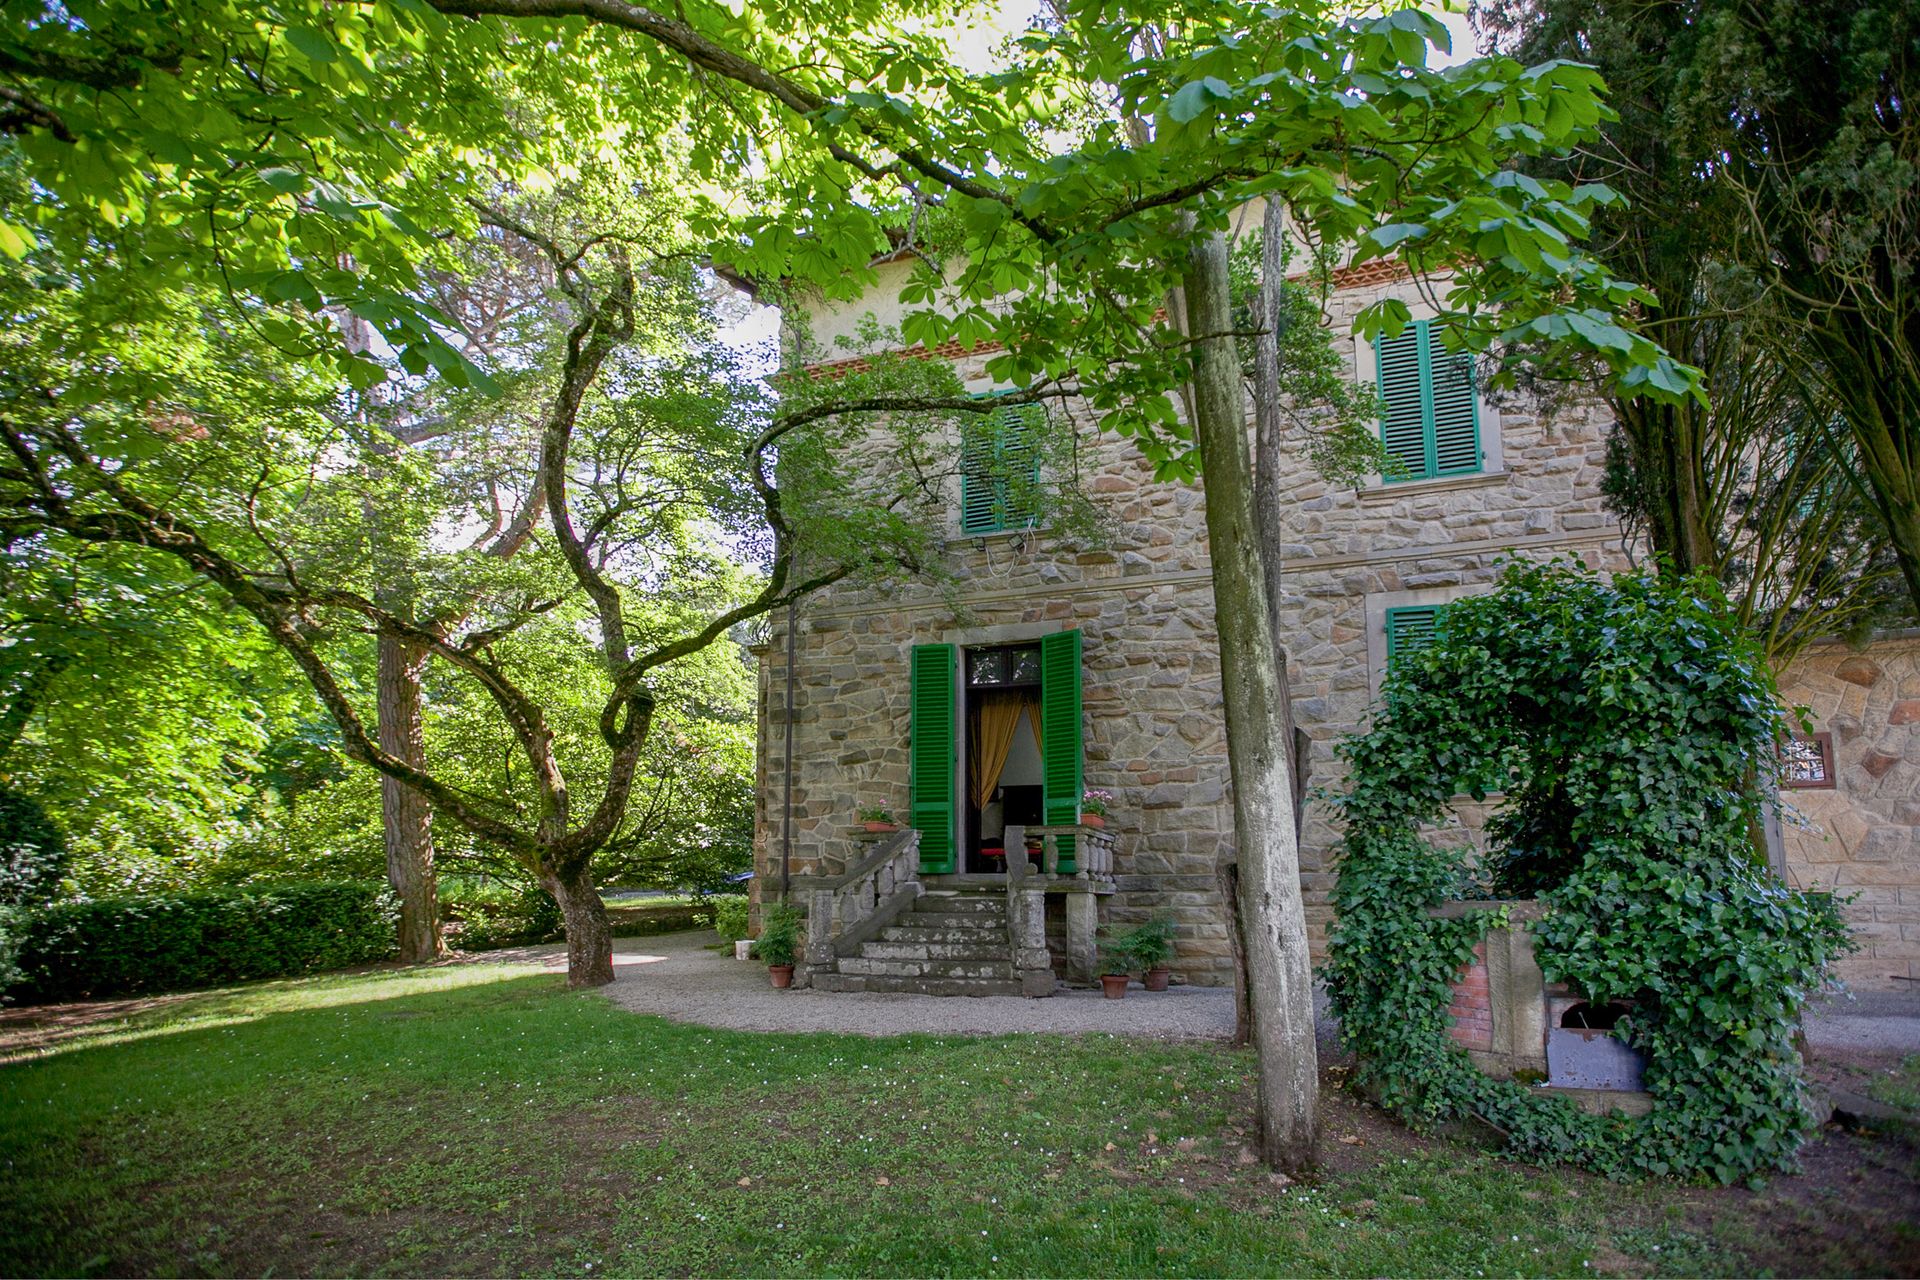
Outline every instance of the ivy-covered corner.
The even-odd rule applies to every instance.
[[[1770,671],[1713,582],[1633,574],[1603,578],[1565,561],[1506,567],[1494,591],[1449,605],[1430,644],[1396,656],[1370,729],[1341,745],[1352,771],[1337,804],[1344,821],[1327,980],[1346,1043],[1361,1058],[1359,1081],[1414,1126],[1475,1117],[1494,1127],[1523,1158],[1577,1163],[1614,1176],[1661,1174],[1739,1182],[1790,1169],[1811,1123],[1794,1036],[1805,999],[1827,982],[1827,964],[1851,945],[1833,898],[1789,889],[1771,874],[1753,843],[1760,803],[1777,781],[1777,745],[1788,725]],[[1645,1056],[1644,1086],[1653,1104],[1646,1116],[1592,1115],[1534,1086],[1481,1073],[1449,1035],[1452,986],[1487,930],[1507,922],[1504,908],[1445,919],[1432,910],[1449,899],[1538,897],[1545,915],[1530,926],[1542,973],[1593,1002],[1629,1002],[1616,1033]],[[1420,833],[1462,792],[1479,800],[1503,791],[1483,860],[1429,843]]]

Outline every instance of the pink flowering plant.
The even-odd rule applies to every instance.
[[[1104,817],[1109,815],[1114,798],[1111,792],[1101,789],[1086,789],[1083,795],[1080,808],[1082,813]]]

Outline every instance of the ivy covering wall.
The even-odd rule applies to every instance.
[[[1454,602],[1431,643],[1395,660],[1370,730],[1342,745],[1352,773],[1338,804],[1345,821],[1328,980],[1347,1044],[1361,1056],[1361,1082],[1413,1125],[1477,1118],[1504,1134],[1512,1152],[1530,1159],[1574,1162],[1620,1177],[1646,1173],[1742,1181],[1789,1169],[1811,1124],[1794,1037],[1802,1005],[1849,942],[1832,898],[1788,889],[1769,872],[1753,841],[1761,796],[1771,789],[1787,721],[1768,669],[1712,582],[1633,575],[1598,578],[1575,565],[1509,566],[1493,593]],[[1590,1000],[1633,1002],[1616,1033],[1645,1055],[1650,1115],[1595,1117],[1523,1081],[1498,1081],[1478,1071],[1448,1035],[1451,986],[1485,931],[1505,921],[1504,909],[1438,920],[1428,910],[1449,899],[1539,897],[1547,913],[1532,929],[1543,973]],[[1485,858],[1431,844],[1421,833],[1459,795],[1505,794]]]

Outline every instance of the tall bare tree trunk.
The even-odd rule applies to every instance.
[[[543,885],[555,898],[564,919],[568,953],[568,985],[575,988],[607,985],[614,981],[611,928],[603,902],[592,882],[588,867],[555,872],[543,880]]]
[[[1300,1172],[1313,1165],[1316,1145],[1318,1080],[1311,970],[1301,885],[1279,655],[1255,515],[1253,480],[1239,365],[1233,333],[1226,237],[1215,232],[1192,249],[1183,282],[1194,364],[1195,430],[1205,478],[1207,523],[1221,653],[1239,868],[1239,903],[1259,1074],[1260,1146],[1265,1159],[1281,1171]]]
[[[1309,768],[1308,745],[1293,716],[1282,610],[1284,555],[1284,535],[1281,455],[1285,441],[1285,419],[1282,407],[1280,345],[1288,315],[1283,304],[1285,245],[1285,205],[1271,200],[1265,207],[1262,229],[1262,281],[1258,296],[1254,399],[1256,428],[1255,437],[1254,515],[1259,536],[1268,607],[1275,642],[1281,717],[1288,746],[1288,763],[1292,779],[1296,843],[1302,834]]]
[[[389,880],[400,902],[399,951],[402,963],[423,963],[443,957],[446,952],[439,921],[430,806],[426,799],[394,778],[381,777],[383,836]],[[377,641],[377,737],[381,749],[411,765],[425,769],[424,731],[421,701],[421,682],[428,655],[424,647],[382,634]]]

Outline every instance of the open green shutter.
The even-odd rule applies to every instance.
[[[1423,375],[1424,325],[1410,323],[1396,338],[1378,337],[1375,344],[1379,387],[1383,399],[1382,440],[1386,451],[1404,467],[1404,473],[1390,479],[1412,479],[1430,476],[1425,387]]]
[[[1482,470],[1482,456],[1478,435],[1478,406],[1472,357],[1466,352],[1448,354],[1439,335],[1429,329],[1426,339],[1430,345],[1429,366],[1431,373],[1430,413],[1434,446],[1434,474],[1442,476],[1477,473]]]
[[[951,644],[914,645],[911,655],[910,825],[920,833],[919,868],[923,874],[947,874],[956,871],[957,751],[955,700],[957,649]]]
[[[1041,637],[1041,722],[1043,742],[1043,813],[1047,826],[1078,824],[1083,788],[1082,667],[1082,632],[1070,630]],[[1059,841],[1059,869],[1067,874],[1078,870],[1074,837],[1062,837]]]

